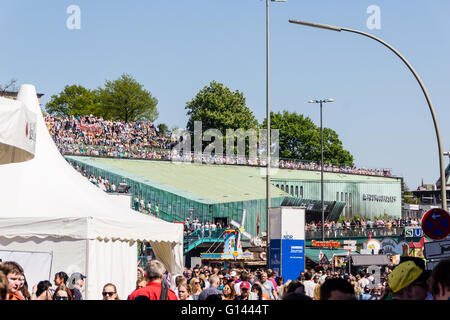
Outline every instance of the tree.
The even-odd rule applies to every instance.
[[[271,129],[279,129],[279,157],[306,160],[320,163],[321,159],[321,141],[320,128],[315,125],[309,117],[305,117],[301,114],[293,113],[286,111],[275,113],[271,112]],[[323,128],[324,146],[324,163],[329,163],[341,165],[353,165],[353,157],[349,151],[343,149],[342,143],[339,138],[336,132],[328,128]],[[267,119],[263,119],[262,128],[267,128]]]
[[[11,91],[17,91],[17,87],[16,82],[17,84],[17,79],[14,78],[9,81],[9,82],[4,85],[0,85],[0,96],[6,95],[5,94],[6,92]]]
[[[196,97],[187,103],[185,108],[189,117],[187,125],[187,130],[193,135],[195,121],[202,121],[202,151],[206,145],[213,145],[206,141],[214,141],[214,145],[218,147],[213,148],[215,153],[221,153],[224,149],[231,153],[240,152],[239,154],[248,153],[249,151],[250,138],[247,134],[247,130],[252,129],[257,129],[258,122],[251,110],[246,105],[246,101],[243,93],[237,90],[233,92],[227,87],[220,83],[213,81],[197,93]],[[228,136],[233,147],[227,145],[227,130],[233,130],[233,133]],[[235,146],[235,140],[237,145],[243,145],[244,151]],[[223,146],[221,148],[219,142],[222,137]],[[252,138],[257,135],[251,134]],[[243,144],[238,142],[243,140]]]
[[[99,88],[98,93],[99,105],[102,111],[104,118],[123,121],[127,122],[132,121],[144,120],[154,122],[158,116],[158,112],[156,108],[158,100],[152,96],[150,92],[144,89],[142,84],[138,83],[134,78],[127,74],[123,74],[119,79],[112,81],[106,81],[105,88]]]
[[[402,180],[402,197],[403,203],[408,204],[417,204],[419,203],[419,199],[414,196],[413,192],[411,192],[404,180],[403,178]]]
[[[96,102],[97,102],[96,92],[88,89],[80,85],[67,85],[62,92],[57,95],[52,95],[50,100],[47,104],[45,108],[49,114],[61,117],[62,116],[70,116],[87,115],[92,114],[96,116],[100,115]]]
[[[161,135],[165,135],[169,134],[169,130],[168,126],[164,123],[161,123],[157,125],[158,131]]]
[[[194,131],[194,121],[202,121],[203,130],[212,129],[218,129],[225,137],[226,129],[231,129],[235,130],[241,128],[245,130],[253,128],[257,128],[258,122],[251,110],[247,107],[244,95],[237,90],[233,92],[222,84],[212,81],[209,85],[205,87],[197,93],[196,97],[187,103],[185,108],[189,117],[187,125],[187,129],[190,133]]]

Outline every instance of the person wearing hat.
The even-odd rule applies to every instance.
[[[246,281],[242,281],[240,284],[240,290],[241,294],[236,296],[235,299],[236,300],[257,300],[257,296],[254,292],[250,292],[251,287],[250,283]]]
[[[396,266],[389,276],[388,284],[392,292],[392,300],[425,300],[427,293],[428,283],[427,285],[428,276],[427,272],[418,266],[412,261],[405,261]]]
[[[68,281],[68,285],[71,290],[73,298],[73,300],[83,300],[83,295],[82,297],[81,289],[84,285],[84,279],[86,279],[86,276],[78,272],[74,272],[76,273],[73,273]]]

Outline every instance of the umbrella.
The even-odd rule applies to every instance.
[[[36,138],[36,114],[30,111],[22,101],[3,98],[0,98],[0,165],[4,164],[28,161],[34,157]]]

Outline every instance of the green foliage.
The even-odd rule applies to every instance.
[[[144,89],[142,84],[139,83],[129,75],[124,74],[117,80],[105,82],[105,87],[94,90],[90,90],[80,85],[67,85],[62,92],[57,95],[53,95],[46,106],[46,111],[50,114],[56,116],[68,116],[89,115],[128,122],[128,121],[147,120],[153,122],[158,116],[158,112],[156,106],[158,102],[156,98],[152,97],[151,93]]]
[[[52,95],[50,100],[47,104],[45,108],[48,113],[55,116],[63,117],[67,116],[90,115],[88,114],[98,115],[96,104],[96,96],[95,92],[85,88],[80,85],[67,85],[62,92],[57,95]]]
[[[165,135],[169,134],[169,129],[167,125],[163,123],[159,123],[161,124],[158,124],[157,129],[158,127],[158,132],[163,135]]]
[[[231,152],[227,148],[227,129],[234,130],[233,135],[233,152],[239,151],[236,146],[239,140],[245,141],[245,150],[240,151],[248,155],[249,149],[249,137],[245,135],[249,129],[257,129],[258,122],[253,113],[246,105],[245,95],[237,90],[233,92],[222,84],[213,81],[198,92],[194,99],[188,102],[185,108],[189,117],[187,125],[187,129],[192,135],[194,132],[194,121],[202,121],[202,140],[203,140],[205,132],[209,129],[215,129],[219,131],[222,136],[223,142],[223,151]],[[202,148],[214,141],[215,135],[209,142],[203,141],[202,144]],[[251,137],[256,137],[257,131],[250,133]]]
[[[158,116],[158,112],[156,108],[158,101],[156,98],[152,97],[151,93],[143,88],[143,85],[139,83],[129,75],[123,74],[119,79],[112,81],[106,81],[104,88],[98,88],[98,94],[99,106],[102,111],[105,118],[116,120],[121,120],[127,122],[131,121],[146,120],[153,122]]]
[[[286,111],[275,113],[271,113],[271,129],[279,129],[279,154],[280,158],[286,158],[299,159],[308,161],[312,161],[320,163],[321,159],[321,140],[320,127],[316,126],[309,117],[305,117],[301,114],[293,113]],[[344,149],[337,133],[329,128],[323,128],[324,152],[324,163],[329,163],[339,165],[353,165],[353,157],[350,152]],[[267,129],[267,119],[263,120],[262,127]]]
[[[231,129],[235,130],[241,128],[245,130],[257,127],[258,123],[253,113],[246,105],[244,94],[237,90],[233,92],[222,84],[212,81],[209,85],[200,90],[194,98],[186,104],[185,108],[189,117],[187,125],[187,129],[190,133],[194,131],[194,121],[202,121],[203,130],[212,129],[218,129],[225,137],[226,133],[226,129]]]

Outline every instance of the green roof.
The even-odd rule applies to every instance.
[[[370,183],[381,182],[385,183],[387,182],[398,183],[399,178],[393,177],[369,176],[362,175],[356,174],[348,174],[342,173],[328,172],[324,171],[324,180],[328,181],[351,182],[366,182]],[[277,179],[284,180],[282,179],[291,180],[310,180],[315,181],[321,179],[321,172],[314,170],[283,169],[279,169],[276,174],[272,175],[272,178]]]
[[[190,163],[175,163],[167,161],[137,160],[66,156],[71,158],[102,169],[110,171],[159,188],[166,191],[178,194],[186,198],[205,203],[220,203],[266,199],[266,181],[264,173],[266,169],[253,167],[224,165],[206,165]],[[290,195],[271,185],[271,198],[285,197]]]

